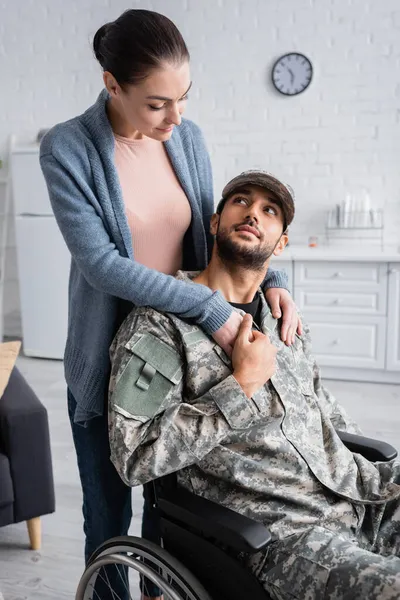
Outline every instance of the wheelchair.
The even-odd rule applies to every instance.
[[[145,485],[152,486],[152,499],[158,511],[162,538],[162,547],[141,538],[129,536],[114,538],[101,545],[91,557],[79,583],[75,600],[105,600],[93,589],[99,576],[107,584],[105,569],[115,568],[124,584],[129,599],[140,598],[139,579],[150,581],[163,590],[164,600],[271,600],[252,573],[245,568],[246,557],[265,550],[272,540],[270,533],[262,524],[206,499],[195,495],[177,487],[175,475],[169,475]],[[359,453],[372,462],[393,460],[397,455],[397,451],[387,443],[360,436],[338,431],[339,437],[352,452]],[[111,588],[107,600],[120,600],[120,596]]]

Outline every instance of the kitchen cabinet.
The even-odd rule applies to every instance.
[[[386,315],[386,306],[385,301],[386,297],[385,290],[368,292],[328,291],[316,290],[296,289],[296,302],[301,311],[308,311],[316,313],[321,311],[339,315],[342,314],[377,314]]]
[[[400,371],[400,263],[390,263],[388,266],[388,309],[387,332],[387,358],[386,365],[388,370]]]
[[[310,328],[313,342],[313,351],[321,366],[348,368],[383,369],[385,365],[386,343],[386,327],[387,267],[385,263],[334,261],[297,261],[294,268],[295,275],[294,298]]]
[[[311,330],[313,353],[316,357],[320,366],[327,366],[348,368],[383,369],[385,365],[386,335],[386,321],[385,317],[376,316],[368,318],[352,315],[333,316],[326,314],[319,317],[310,313],[306,320]]]
[[[385,275],[385,264],[366,262],[365,263],[341,261],[300,261],[295,263],[295,269],[296,285],[301,286],[305,285],[310,286],[314,285],[321,286],[336,290],[343,290],[348,289],[353,290],[364,289],[368,290],[372,287],[380,285]]]
[[[386,263],[381,264],[368,262],[364,263],[337,261],[309,262],[300,261],[295,263],[295,300],[301,311],[307,312],[343,315],[349,314],[380,315],[386,315],[387,306],[387,267]]]
[[[275,258],[273,268],[283,268],[290,276],[290,288],[301,315],[310,327],[313,352],[325,378],[390,383],[400,383],[400,253],[382,253],[371,248],[368,254],[352,249],[347,251],[343,248],[338,251],[317,249],[312,250],[289,247],[281,257]]]

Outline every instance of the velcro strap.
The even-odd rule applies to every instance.
[[[142,359],[146,363],[143,370],[146,368],[147,364],[152,367],[174,384],[178,384],[182,378],[182,359],[176,351],[156,337],[149,333],[145,333],[136,341],[132,343],[132,341],[127,342],[126,347],[134,354]],[[147,369],[144,380],[145,383],[147,375],[150,371]]]
[[[136,386],[145,391],[149,389],[151,382],[154,377],[156,373],[156,369],[151,365],[149,363],[145,363],[141,372],[140,376],[136,382]]]

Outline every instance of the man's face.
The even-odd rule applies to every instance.
[[[283,234],[284,220],[284,215],[274,194],[258,186],[249,186],[232,194],[226,201],[221,214],[213,216],[211,224],[211,233],[216,236],[216,250],[222,260],[254,270],[265,270],[268,260],[272,254],[280,254],[286,245],[288,240],[287,236]]]

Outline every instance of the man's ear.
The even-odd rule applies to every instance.
[[[211,218],[210,225],[210,231],[211,235],[215,236],[217,234],[219,221],[220,217],[221,216],[216,213],[214,213]]]
[[[275,256],[279,256],[281,254],[288,243],[289,239],[287,234],[283,233],[278,242],[275,248],[273,253]]]

